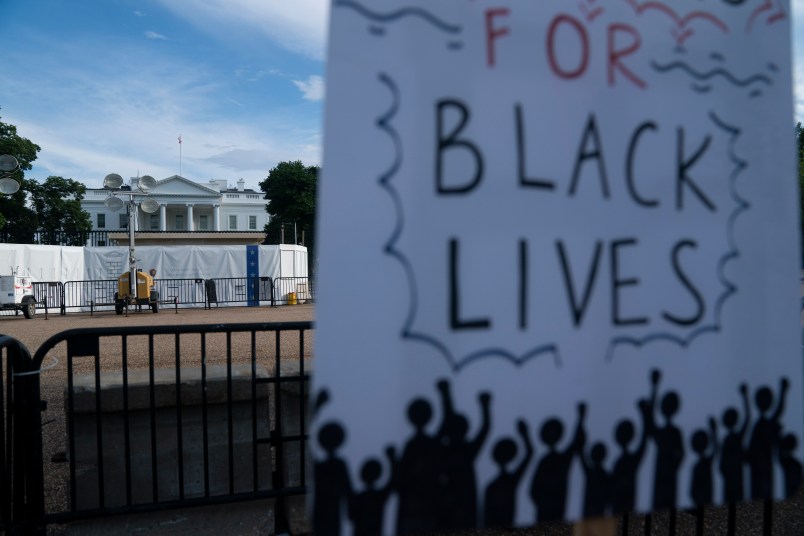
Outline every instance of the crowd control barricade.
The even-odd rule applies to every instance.
[[[64,429],[66,453],[60,456],[45,452],[49,472],[59,469],[64,481],[44,484],[70,490],[63,504],[46,503],[43,518],[50,524],[110,515],[249,501],[272,501],[279,531],[302,522],[291,517],[302,509],[310,467],[306,452],[308,411],[307,402],[312,341],[311,322],[267,323],[72,329],[49,338],[32,358],[34,368],[57,357],[64,363],[48,373],[47,381],[58,383],[56,400],[48,400],[50,418],[61,422],[49,429]]]
[[[307,277],[281,277],[274,279],[274,286],[275,300],[276,304],[285,305],[292,305],[306,303],[311,303],[315,301],[315,291],[313,283],[311,279]]]
[[[114,309],[115,303],[115,294],[118,289],[118,282],[115,278],[114,280],[100,280],[68,281],[64,283],[64,310],[75,308],[73,309],[89,310],[91,313],[100,308],[107,308]]]
[[[7,534],[44,534],[44,502],[41,411],[44,407],[40,397],[39,367],[35,366],[26,347],[11,337],[0,335],[0,532]]]
[[[46,318],[49,310],[54,310],[61,314],[65,314],[64,289],[63,283],[59,282],[33,282],[33,288],[37,309],[44,310]]]
[[[205,280],[198,278],[193,279],[154,279],[154,288],[159,294],[159,302],[165,304],[175,304],[178,306],[203,306],[206,301],[206,295]]]
[[[207,307],[220,304],[241,304],[251,306],[259,306],[268,301],[273,305],[273,280],[269,277],[238,277],[236,278],[214,278],[206,281],[207,301]]]

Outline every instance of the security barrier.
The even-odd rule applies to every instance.
[[[268,277],[234,277],[207,279],[154,279],[154,287],[159,293],[160,303],[177,307],[209,307],[223,305],[272,306],[288,304],[287,296],[288,292],[294,292],[298,303],[311,303],[314,298],[313,285],[311,279],[306,277],[288,278],[277,278],[276,282],[281,282],[281,289],[277,291],[274,278]],[[117,280],[83,280],[83,281],[51,282],[34,282],[34,291],[38,309],[44,309],[46,316],[49,311],[57,311],[64,316],[69,310],[76,310],[93,312],[114,309],[117,289]]]

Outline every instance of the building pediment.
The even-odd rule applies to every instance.
[[[198,196],[214,198],[221,198],[220,192],[208,187],[177,175],[174,175],[165,179],[158,181],[156,186],[150,190],[150,194],[154,196]]]

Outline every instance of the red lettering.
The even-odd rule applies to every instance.
[[[495,52],[494,41],[501,37],[509,34],[509,27],[498,28],[494,26],[494,19],[501,16],[508,16],[511,11],[507,8],[495,8],[486,10],[485,15],[487,42],[487,63],[489,67],[494,67],[496,58]]]
[[[641,37],[636,29],[628,25],[620,23],[614,23],[608,27],[608,37],[607,41],[608,59],[607,72],[608,70],[608,83],[611,87],[615,85],[615,71],[618,71],[634,84],[640,88],[645,88],[646,84],[643,80],[637,77],[621,60],[622,58],[630,55],[637,51],[641,45]],[[624,33],[627,34],[632,38],[629,44],[623,48],[616,49],[616,35]]]
[[[585,71],[588,65],[589,57],[589,39],[586,31],[580,22],[569,15],[564,14],[560,14],[551,22],[547,37],[547,50],[549,63],[552,71],[561,78],[568,79],[576,78],[582,75]],[[559,65],[555,55],[555,35],[560,25],[569,25],[577,33],[581,49],[581,56],[578,66],[573,70],[565,70]]]

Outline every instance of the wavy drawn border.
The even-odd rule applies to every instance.
[[[678,69],[686,72],[689,76],[698,81],[708,81],[713,78],[720,76],[728,82],[737,87],[746,87],[754,83],[764,83],[769,86],[773,84],[772,80],[769,76],[762,74],[755,74],[743,79],[739,79],[726,69],[722,68],[715,68],[705,72],[699,72],[685,62],[678,60],[665,64],[660,64],[654,60],[650,64],[653,69],[662,74]]]
[[[727,299],[739,290],[724,274],[725,265],[740,256],[734,235],[735,222],[739,216],[750,208],[750,204],[738,194],[736,187],[736,181],[738,176],[748,165],[747,161],[743,160],[736,155],[734,146],[741,133],[740,129],[721,120],[715,113],[710,111],[709,116],[716,126],[730,135],[729,148],[729,158],[735,165],[730,177],[730,193],[736,205],[729,217],[727,227],[729,250],[722,256],[718,264],[718,276],[725,289],[718,298],[715,306],[714,323],[697,328],[685,337],[681,337],[667,333],[655,333],[641,338],[622,336],[612,338],[606,355],[606,361],[612,361],[617,347],[621,345],[628,345],[640,348],[655,341],[663,341],[675,343],[686,349],[696,338],[706,333],[719,332],[721,328],[721,317],[722,309]]]
[[[415,271],[409,259],[397,246],[405,226],[405,215],[402,200],[392,181],[401,167],[403,159],[403,148],[401,138],[392,124],[401,106],[401,97],[398,86],[388,74],[380,73],[377,80],[390,92],[391,100],[390,107],[377,118],[376,126],[391,139],[394,150],[393,163],[378,177],[378,184],[389,194],[394,206],[395,224],[390,236],[383,246],[384,253],[396,259],[402,267],[407,279],[409,294],[409,308],[400,334],[402,338],[427,344],[439,352],[455,372],[478,360],[488,358],[501,358],[519,366],[541,355],[552,354],[558,369],[562,366],[559,347],[556,343],[546,343],[528,350],[521,354],[517,354],[503,348],[492,347],[478,350],[463,356],[456,357],[446,344],[436,337],[414,329],[419,303]],[[741,133],[740,129],[721,120],[713,111],[709,116],[715,126],[729,134],[729,160],[736,165],[729,178],[730,182],[729,191],[736,206],[728,218],[727,229],[729,250],[721,257],[717,267],[718,277],[725,288],[716,301],[713,323],[699,327],[685,337],[664,333],[656,333],[643,337],[618,336],[611,339],[606,354],[606,360],[611,362],[618,346],[626,345],[641,347],[656,341],[674,342],[685,349],[701,334],[720,331],[722,309],[727,299],[737,291],[737,287],[724,275],[725,264],[740,256],[734,235],[735,222],[739,216],[750,208],[750,204],[738,194],[736,187],[736,179],[749,164],[736,155],[734,146]]]
[[[392,22],[407,17],[417,17],[429,23],[439,30],[453,34],[459,34],[462,30],[461,26],[449,23],[442,20],[430,12],[422,8],[410,7],[401,8],[387,13],[381,13],[371,10],[355,0],[334,0],[334,7],[343,7],[351,9],[373,22],[384,23]]]

